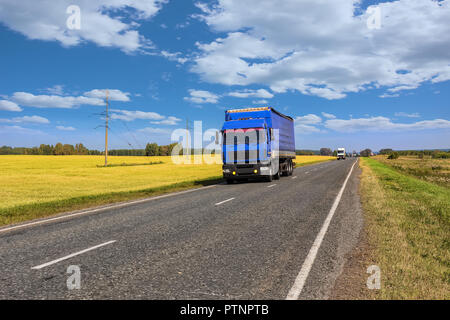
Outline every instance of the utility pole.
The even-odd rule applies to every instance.
[[[106,104],[105,121],[105,167],[107,166],[108,148],[108,95],[109,93],[107,89],[106,90]]]
[[[189,146],[190,148],[189,141],[189,120],[187,117],[186,122],[186,157],[188,158],[190,155]]]

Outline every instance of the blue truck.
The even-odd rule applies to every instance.
[[[282,175],[292,175],[294,167],[295,147],[294,122],[292,118],[281,113],[270,107],[261,107],[225,111],[225,121],[221,130],[222,136],[222,150],[223,176],[227,183],[233,183],[238,180],[257,178],[272,182],[272,179],[278,179]]]

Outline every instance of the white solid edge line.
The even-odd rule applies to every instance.
[[[80,215],[82,215],[116,208],[125,207],[131,205],[150,201],[168,197],[186,193],[202,190],[209,188],[215,187],[217,185],[210,185],[212,186],[207,186],[199,188],[191,189],[163,195],[132,201],[114,205],[110,205],[103,207],[95,209],[78,212],[72,214],[62,215],[57,217],[45,219],[33,222],[0,229],[0,233],[16,229],[23,228],[31,226],[50,222],[62,219],[66,219]]]
[[[229,199],[228,199],[221,202],[219,202],[215,204],[216,206],[227,202],[230,201],[234,200],[235,198],[234,197]]]
[[[38,270],[48,266],[73,257],[87,252],[113,243],[117,241],[116,240],[112,240],[86,249],[80,251],[66,256],[49,262],[30,268],[33,269]]]
[[[347,183],[350,177],[354,167],[357,162],[357,160],[352,166],[333,204],[331,209],[324,222],[307,256],[295,281],[286,298],[286,300],[297,300],[300,295],[302,291],[307,278],[314,262],[319,249],[335,212],[337,208]]]
[[[267,186],[267,188],[270,188],[276,186],[278,184],[274,184]]]

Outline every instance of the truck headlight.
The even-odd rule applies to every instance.
[[[223,169],[223,172],[226,173],[230,173],[230,169]]]
[[[260,167],[261,172],[262,171],[266,171],[269,170],[269,167]]]

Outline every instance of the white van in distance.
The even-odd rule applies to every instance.
[[[346,155],[345,148],[338,148],[337,151],[337,160],[343,159],[344,160],[346,159]]]

